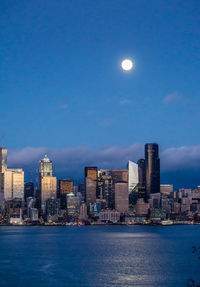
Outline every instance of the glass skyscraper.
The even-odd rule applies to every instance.
[[[156,193],[160,193],[160,166],[159,151],[159,147],[157,143],[149,143],[145,145],[145,157],[146,177],[146,191],[148,198],[150,194]]]
[[[134,162],[129,160],[128,165],[128,188],[129,194],[131,193],[138,184],[139,180],[138,175],[138,164],[134,163]]]

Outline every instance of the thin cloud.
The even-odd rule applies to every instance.
[[[120,105],[126,105],[131,103],[131,101],[127,99],[122,99],[124,100],[120,100]]]
[[[144,157],[144,144],[136,144],[123,147],[116,146],[106,147],[94,150],[87,147],[65,148],[60,150],[56,149],[50,149],[43,147],[35,148],[31,147],[27,147],[20,150],[8,150],[8,168],[23,168],[27,174],[39,167],[39,162],[44,156],[46,154],[52,159],[54,168],[55,175],[65,177],[71,176],[69,177],[81,178],[83,175],[84,166],[91,165],[97,166],[99,168],[105,168],[109,169],[116,168],[126,168],[128,160],[132,160],[136,162],[139,159]],[[169,172],[200,169],[200,145],[196,146],[184,146],[173,148],[161,149],[160,153],[161,165],[161,172]]]
[[[60,104],[59,107],[61,110],[67,110],[68,109],[68,105],[66,104]]]
[[[174,92],[169,94],[163,99],[163,103],[169,103],[177,101],[183,98],[182,95],[178,94],[180,93]]]
[[[99,122],[99,124],[100,126],[105,127],[110,126],[113,122],[114,121],[110,119],[106,119]]]

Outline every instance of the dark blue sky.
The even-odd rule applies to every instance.
[[[28,147],[54,149],[58,150],[80,146],[98,150],[104,147],[116,146],[120,147],[154,141],[158,142],[162,149],[185,146],[198,146],[200,139],[199,129],[200,121],[200,71],[200,8],[199,1],[192,1],[107,0],[69,1],[65,0],[37,1],[16,1],[6,0],[0,2],[0,64],[0,95],[1,99],[0,112],[0,133],[5,135],[3,142],[10,150]],[[123,72],[120,67],[120,61],[127,56],[135,61],[136,67],[131,73]]]

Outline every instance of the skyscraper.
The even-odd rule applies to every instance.
[[[3,147],[0,147],[0,173],[4,173],[4,172],[7,168],[7,148]]]
[[[24,196],[25,202],[27,198],[30,197],[34,197],[34,183],[32,182],[28,182],[24,184]]]
[[[86,200],[87,205],[89,208],[89,205],[95,202],[96,202],[97,186],[97,167],[85,167],[85,182]]]
[[[45,157],[40,161],[39,180],[39,188],[40,194],[41,206],[44,213],[45,209],[45,206],[47,199],[56,199],[57,194],[57,178],[55,177],[53,177],[53,173],[52,162],[45,154]]]
[[[45,156],[40,162],[40,181],[42,177],[47,176],[53,176],[52,163],[52,162],[47,156],[46,154]]]
[[[128,165],[128,188],[129,194],[131,193],[138,184],[139,180],[138,175],[138,164],[135,163],[129,160]]]
[[[129,210],[128,190],[128,183],[126,182],[119,182],[115,183],[115,208],[118,212],[123,213],[127,213]]]
[[[128,169],[113,169],[112,171],[111,169],[112,181],[112,207],[110,208],[115,209],[115,184],[119,182],[127,182],[128,184]],[[127,187],[128,189],[128,186]]]
[[[150,194],[155,193],[160,193],[160,165],[159,152],[159,148],[158,144],[154,143],[149,143],[145,145],[145,156],[146,176],[146,188],[147,196],[149,197]]]
[[[137,163],[138,165],[138,176],[139,180],[138,187],[138,198],[142,198],[146,201],[147,200],[146,189],[146,172],[145,161],[144,159],[140,159],[140,161],[139,159]]]
[[[73,180],[69,179],[61,179],[63,180],[59,180],[59,194],[58,198],[60,198],[61,204],[61,209],[66,209],[67,205],[67,194],[69,193],[73,193]]]
[[[45,206],[47,199],[56,199],[57,185],[57,181],[56,177],[48,176],[43,176],[41,180],[41,206],[43,211],[45,211]]]
[[[103,200],[105,200],[106,205],[105,208],[112,208],[112,178],[111,171],[109,170],[99,170],[98,173],[98,199]]]
[[[0,209],[3,203],[4,197],[4,189],[3,191],[4,187],[4,173],[7,168],[7,148],[3,147],[0,147]]]
[[[8,200],[18,198],[23,199],[24,197],[24,171],[21,169],[6,169],[4,173],[4,200]]]

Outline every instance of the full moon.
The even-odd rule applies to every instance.
[[[124,59],[121,64],[122,69],[126,71],[130,71],[133,67],[133,62],[129,59]]]

